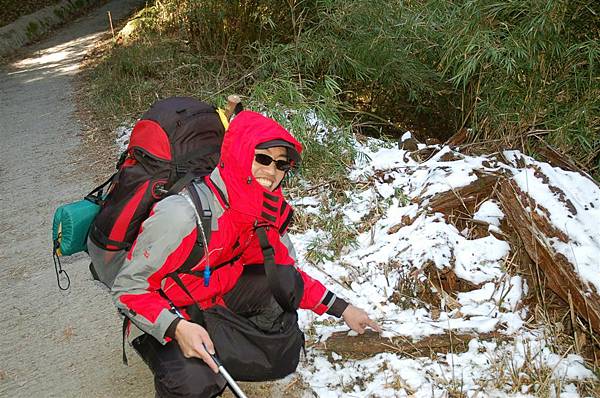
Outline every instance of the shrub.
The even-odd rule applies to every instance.
[[[108,95],[107,85],[122,82],[110,106],[137,112],[144,109],[156,98],[174,94],[190,94],[216,102],[226,92],[241,93],[254,108],[267,110],[299,132],[306,132],[307,156],[326,141],[311,142],[312,125],[306,121],[310,112],[329,126],[337,126],[336,134],[348,134],[352,130],[375,135],[418,129],[417,134],[445,139],[462,127],[472,128],[474,140],[490,140],[527,147],[530,137],[544,139],[572,157],[585,169],[600,173],[600,56],[600,3],[593,0],[464,0],[449,2],[441,0],[306,0],[302,1],[244,0],[221,2],[214,0],[162,0],[143,12],[137,42],[113,54],[107,62],[119,67],[104,66],[111,79],[99,85],[99,90]],[[328,138],[335,147],[341,142],[336,138]],[[338,163],[348,164],[342,150],[342,158]]]

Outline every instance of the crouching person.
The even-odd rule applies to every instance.
[[[342,317],[351,329],[361,333],[368,327],[378,331],[379,327],[365,312],[337,297],[322,284],[296,267],[295,253],[287,232],[293,209],[284,200],[280,185],[287,172],[300,161],[301,145],[289,132],[272,120],[250,111],[243,111],[235,118],[225,135],[218,166],[210,175],[195,181],[191,189],[159,201],[143,224],[140,232],[112,286],[114,300],[119,310],[132,324],[130,339],[134,348],[153,372],[156,394],[160,397],[211,397],[221,395],[226,383],[209,354],[215,353],[232,376],[239,381],[261,381],[282,378],[296,370],[305,337],[298,327],[296,310],[300,308]],[[209,233],[205,234],[202,224],[207,219],[196,213],[193,199],[200,201],[209,216]],[[201,261],[192,264],[185,260],[200,246],[205,251]]]

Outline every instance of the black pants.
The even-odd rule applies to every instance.
[[[175,340],[163,345],[146,333],[131,342],[134,348],[149,367],[154,375],[154,382],[157,397],[165,398],[176,397],[193,397],[197,398],[212,397],[220,395],[226,386],[226,380],[219,374],[215,374],[201,359],[193,358],[185,358]]]
[[[175,340],[163,345],[149,335],[145,334],[135,339],[131,344],[154,374],[154,380],[157,396],[167,398],[174,397],[207,398],[221,395],[227,383],[220,374],[215,374],[201,359],[184,357]],[[251,266],[246,268],[235,287],[223,297],[232,314],[252,327],[260,334],[263,330],[268,331],[266,343],[262,340],[258,344],[265,346],[272,345],[269,351],[282,352],[286,350],[295,356],[296,350],[291,348],[303,343],[302,333],[294,326],[298,333],[287,331],[284,338],[278,339],[277,331],[272,328],[277,326],[283,312],[274,299],[267,284],[263,266]],[[223,352],[222,362],[227,369],[227,351],[231,351],[231,341],[228,341],[229,333],[221,338],[217,331],[211,335],[217,354]],[[245,349],[244,344],[250,345],[248,341],[241,339],[240,344],[233,353],[236,357],[236,364],[232,363],[233,368],[239,368],[238,359],[250,354],[251,350]],[[267,370],[261,378],[261,372],[253,376],[252,380],[267,380],[273,378],[274,373]],[[292,358],[292,372],[299,358]],[[302,343],[294,343],[299,332]],[[217,320],[214,316],[207,319],[207,323],[212,319]],[[252,363],[254,358],[248,358],[248,363]],[[278,363],[274,368],[281,368]],[[290,373],[289,369],[283,373]],[[300,348],[296,351],[298,356]],[[223,318],[217,318],[222,322]]]

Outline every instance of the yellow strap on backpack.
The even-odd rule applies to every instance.
[[[226,131],[229,126],[229,120],[235,115],[243,109],[240,96],[234,94],[227,97],[227,101],[228,101],[227,105],[225,109],[218,108],[217,112],[224,127]]]
[[[229,122],[228,118],[224,109],[219,108],[218,107],[217,112],[222,123],[225,129],[226,130],[227,130],[229,126]]]

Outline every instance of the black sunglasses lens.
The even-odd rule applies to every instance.
[[[265,166],[269,166],[273,161],[273,159],[269,156],[265,154],[255,154],[255,160],[260,164]]]
[[[289,161],[285,160],[278,160],[276,161],[268,155],[264,154],[255,154],[255,160],[260,164],[265,166],[269,166],[272,162],[275,162],[275,165],[278,170],[283,171],[288,171],[291,167],[291,165]]]
[[[287,171],[290,169],[291,165],[289,161],[282,160],[278,160],[277,162],[276,160],[276,168],[279,170],[283,171]]]

